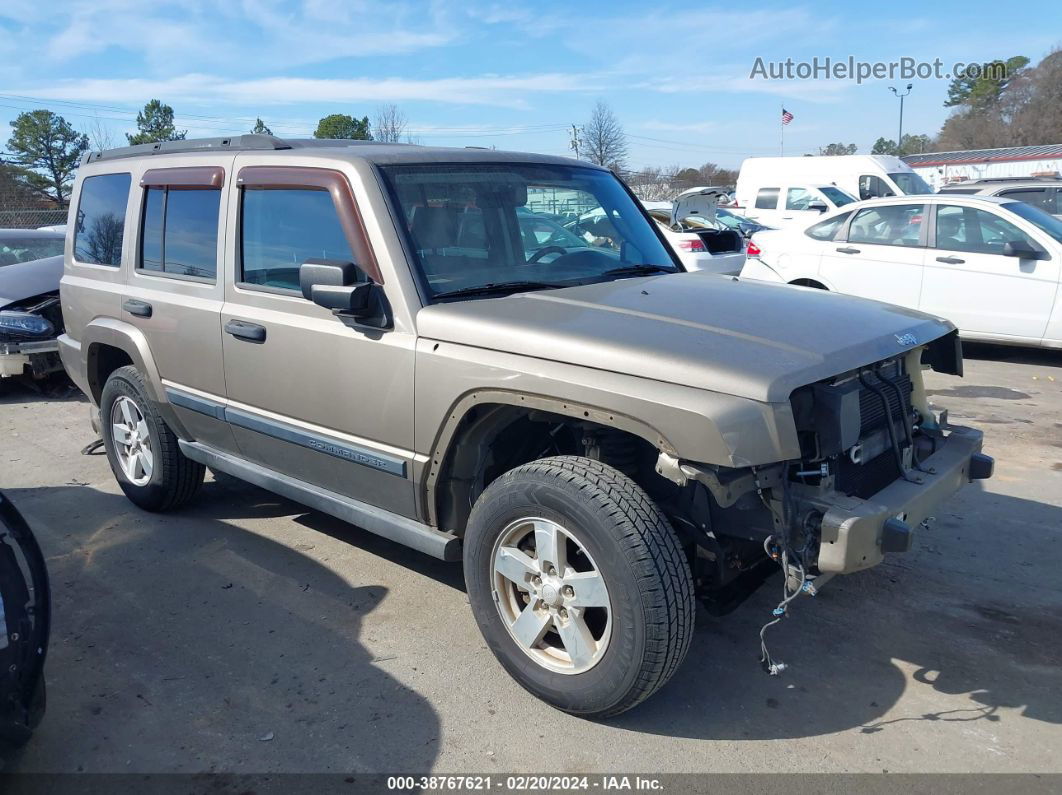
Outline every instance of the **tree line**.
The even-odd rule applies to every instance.
[[[91,149],[99,151],[115,147],[114,135],[97,119],[84,131],[78,130],[65,118],[45,108],[20,113],[11,123],[12,131],[7,144],[10,162],[0,158],[0,201],[5,205],[24,207],[43,198],[64,207],[68,201],[75,173],[85,152]],[[315,138],[368,140],[415,143],[414,137],[408,133],[408,119],[395,104],[379,107],[373,124],[367,116],[358,117],[344,114],[331,114],[320,119],[314,133]],[[173,107],[153,98],[136,116],[137,132],[124,134],[129,145],[185,140],[188,131],[177,129]],[[272,135],[272,131],[260,116],[249,133]]]
[[[953,109],[936,136],[905,134],[899,146],[894,139],[882,137],[875,142],[871,153],[905,155],[937,151],[954,151],[1062,143],[1062,48],[1056,48],[1033,67],[1028,57],[1019,55],[993,61],[979,75],[957,77],[950,81],[944,107]]]

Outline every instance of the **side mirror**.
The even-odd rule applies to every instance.
[[[1005,241],[1002,251],[1003,256],[1014,257],[1021,259],[1041,259],[1041,253],[1026,244],[1022,242]]]
[[[318,259],[305,260],[299,269],[300,287],[304,298],[335,313],[356,318],[364,318],[374,314],[371,300],[374,284],[371,280],[366,279],[359,281],[360,272],[353,263],[336,260]]]
[[[823,201],[819,200],[813,200],[808,203],[807,208],[808,210],[817,211],[823,213],[827,211],[828,207]]]

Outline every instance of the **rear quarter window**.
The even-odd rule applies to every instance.
[[[813,239],[821,241],[829,241],[834,239],[839,231],[844,225],[851,214],[850,212],[836,216],[813,225],[806,230],[805,234]]]
[[[128,172],[91,176],[83,179],[75,222],[74,257],[78,262],[116,267],[120,265],[125,229],[125,218],[132,177]]]

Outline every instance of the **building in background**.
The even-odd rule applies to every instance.
[[[954,182],[986,178],[1047,176],[1058,177],[1062,172],[1062,144],[928,153],[904,156],[903,160],[936,190]]]

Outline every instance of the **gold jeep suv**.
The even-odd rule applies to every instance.
[[[491,650],[521,686],[560,709],[586,716],[614,715],[642,701],[669,680],[689,648],[697,598],[719,613],[730,609],[781,567],[789,597],[908,549],[918,526],[953,491],[992,472],[977,431],[948,425],[925,399],[922,368],[959,374],[962,359],[954,327],[940,318],[857,298],[685,271],[627,187],[609,171],[582,162],[530,154],[351,141],[301,141],[256,135],[129,147],[86,156],[74,187],[61,296],[66,332],[59,340],[64,367],[94,404],[111,468],[128,498],[147,511],[173,510],[193,498],[209,466],[444,560],[462,560],[473,613]]]

